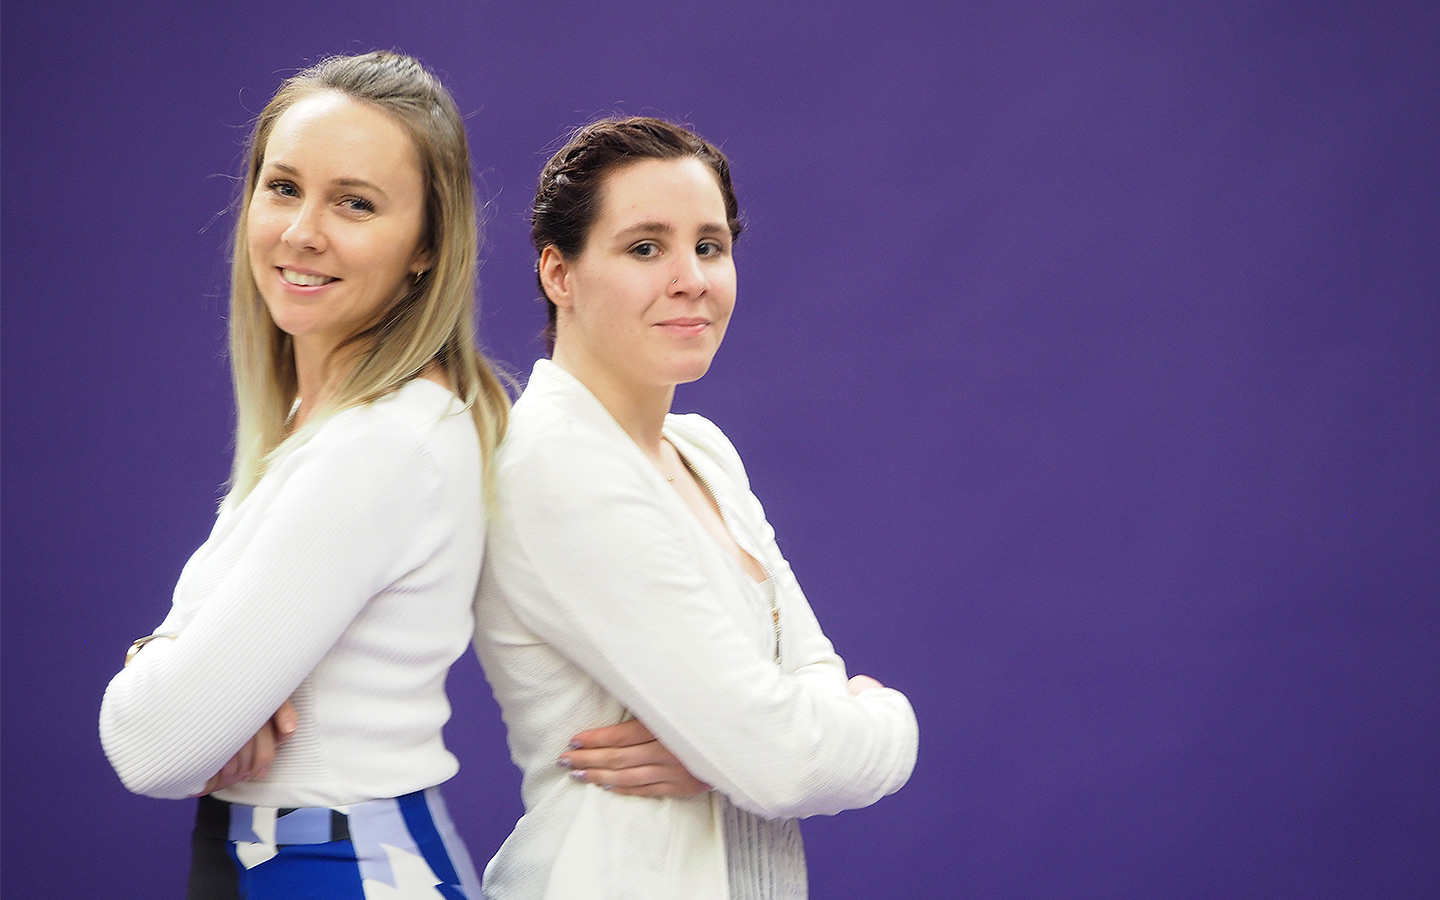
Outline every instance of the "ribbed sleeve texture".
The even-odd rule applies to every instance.
[[[218,795],[231,801],[270,806],[325,806],[398,795],[437,784],[453,775],[457,765],[439,735],[450,711],[443,689],[448,668],[464,649],[473,628],[472,605],[484,540],[479,448],[472,420],[450,393],[432,382],[418,379],[374,403],[336,413],[305,443],[279,457],[245,500],[223,505],[210,537],[185,566],[161,631],[177,632],[177,639],[150,642],[110,683],[101,706],[100,729],[103,748],[127,788],[151,796],[177,798],[195,794],[288,698],[295,698],[300,726],[263,781],[242,783]]]

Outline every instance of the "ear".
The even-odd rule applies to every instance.
[[[426,247],[417,251],[411,261],[409,266],[409,270],[412,275],[431,269],[434,267],[436,257],[433,249]]]
[[[557,308],[568,309],[574,304],[571,287],[573,267],[554,244],[545,246],[536,267],[540,283],[547,297]]]

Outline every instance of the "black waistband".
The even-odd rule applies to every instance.
[[[276,813],[277,828],[275,832],[278,844],[350,840],[350,832],[347,815],[337,810],[326,808],[279,808]],[[240,824],[243,833],[249,833],[253,807],[232,803],[209,796],[202,796],[198,802],[195,829],[197,833],[228,841],[232,832],[231,823],[237,815],[243,818]],[[283,820],[298,813],[295,819],[307,820],[307,841],[286,841],[286,834],[292,830],[286,828]],[[318,817],[323,817],[328,814],[328,831],[313,827]]]

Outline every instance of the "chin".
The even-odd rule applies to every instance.
[[[702,363],[680,366],[673,371],[671,381],[676,384],[692,383],[701,379],[709,371],[711,361],[707,359]]]
[[[276,317],[272,315],[271,320],[279,330],[292,337],[303,336],[315,330],[310,323],[293,319],[295,318]]]
[[[273,324],[282,331],[292,336],[304,331],[312,325],[310,320],[314,317],[305,315],[304,312],[283,304],[274,304],[266,302],[266,309]]]

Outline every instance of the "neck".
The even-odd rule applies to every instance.
[[[669,413],[674,395],[674,385],[637,386],[622,379],[602,367],[587,364],[587,359],[566,351],[558,343],[551,360],[573,376],[591,391],[620,426],[643,451],[659,464],[661,457],[661,441],[665,417]]]
[[[293,343],[296,370],[297,390],[301,404],[293,425],[296,429],[304,425],[323,404],[349,369],[354,357],[346,359],[336,355],[332,346],[319,346],[297,338]]]

